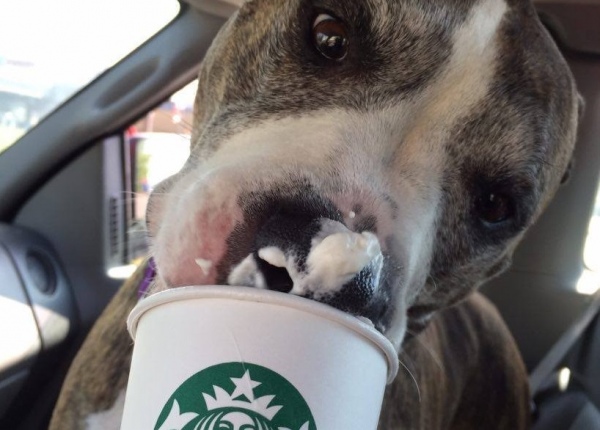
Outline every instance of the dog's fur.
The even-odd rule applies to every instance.
[[[526,375],[514,343],[496,312],[480,295],[469,295],[484,281],[506,269],[516,245],[553,196],[566,172],[575,141],[577,117],[577,91],[567,66],[527,0],[321,0],[251,0],[225,25],[206,57],[200,74],[191,156],[182,171],[154,190],[147,219],[158,275],[154,291],[184,285],[226,283],[232,268],[255,250],[264,225],[276,214],[335,219],[355,231],[375,231],[381,243],[384,259],[381,281],[367,298],[345,289],[329,303],[368,318],[395,344],[416,381],[402,374],[388,391],[381,421],[381,429],[526,428],[528,424]],[[68,377],[50,429],[108,428],[110,410],[118,418],[130,350],[122,323],[135,301],[135,282],[130,282],[114,299],[89,336]],[[321,9],[339,18],[348,27],[349,51],[344,61],[336,62],[321,57],[310,41],[311,24]],[[507,220],[494,224],[481,221],[482,203],[490,193],[506,196],[513,211]],[[197,257],[214,263],[206,273],[194,263]]]

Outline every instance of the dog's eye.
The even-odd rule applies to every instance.
[[[346,27],[340,20],[326,13],[321,13],[314,20],[312,31],[313,42],[320,54],[329,59],[337,61],[341,61],[346,57],[348,48],[348,39]]]
[[[512,199],[507,195],[502,193],[488,192],[479,197],[477,204],[477,211],[481,220],[488,224],[498,224],[508,220],[514,215],[514,205]]]

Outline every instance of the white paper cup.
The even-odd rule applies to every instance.
[[[386,382],[393,381],[398,369],[397,353],[389,341],[368,324],[328,306],[288,294],[242,287],[204,286],[179,288],[159,293],[141,301],[131,313],[127,324],[135,343],[121,430],[153,429],[158,430],[371,430],[377,427]]]

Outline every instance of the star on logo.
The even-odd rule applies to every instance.
[[[253,381],[250,376],[249,370],[246,370],[244,374],[241,378],[230,378],[235,385],[235,389],[231,396],[232,399],[235,399],[242,395],[243,395],[251,402],[255,401],[253,389],[257,387],[262,383],[255,381]]]
[[[241,378],[230,377],[230,379],[236,387],[231,395],[226,390],[218,386],[213,386],[215,398],[206,393],[202,393],[207,409],[210,411],[221,408],[233,407],[247,410],[251,410],[270,420],[276,415],[283,406],[279,405],[270,405],[276,395],[266,395],[256,399],[253,390],[262,383],[252,379],[247,369]],[[239,399],[243,395],[246,399]]]

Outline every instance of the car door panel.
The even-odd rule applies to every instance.
[[[44,359],[49,355],[55,354],[76,330],[78,325],[78,319],[71,289],[56,255],[49,242],[38,234],[23,228],[0,223],[0,414],[10,405],[35,367],[38,372],[40,367],[51,365]]]

